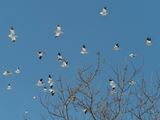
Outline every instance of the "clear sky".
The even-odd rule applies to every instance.
[[[38,101],[32,99],[33,96],[38,94],[39,90],[35,85],[37,80],[41,78],[41,77],[47,80],[48,73],[52,74],[55,81],[55,83],[60,75],[65,82],[76,78],[77,68],[82,65],[95,63],[95,52],[99,49],[106,60],[104,75],[110,65],[121,63],[127,57],[129,53],[133,51],[137,53],[136,61],[141,61],[144,57],[145,65],[144,73],[149,73],[148,79],[154,70],[159,70],[160,66],[159,62],[160,58],[158,53],[160,49],[160,17],[159,13],[160,9],[160,0],[0,0],[0,53],[1,55],[0,62],[0,120],[21,120],[25,110],[29,111],[31,120],[40,120],[40,113],[43,113],[44,111]],[[64,70],[59,65],[56,60],[57,52],[61,52],[69,61],[70,67]],[[11,42],[8,37],[8,30],[12,24],[13,25],[18,36],[16,43]],[[2,76],[3,71],[7,69],[14,71],[17,67],[21,68],[21,74],[8,77]],[[58,40],[54,38],[54,31],[57,24],[60,24],[64,33]],[[80,54],[81,44],[85,44],[88,49],[89,53],[86,57]],[[153,40],[153,46],[149,48],[145,45],[144,41],[149,35]],[[109,15],[105,17],[100,16],[99,13],[105,5],[109,11]],[[46,53],[43,59],[39,60],[36,55],[37,50],[44,50]],[[121,49],[118,53],[111,50],[116,42],[119,42]],[[7,91],[6,87],[8,83],[11,83],[13,87],[13,91]],[[103,75],[101,82],[106,82],[105,78]]]

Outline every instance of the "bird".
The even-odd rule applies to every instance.
[[[87,112],[87,109],[85,109],[87,108],[83,109],[84,114],[88,113]]]
[[[88,52],[85,45],[82,45],[81,52],[81,54],[88,54]]]
[[[38,86],[40,87],[45,85],[44,84],[44,83],[42,78],[38,80],[36,84]]]
[[[54,84],[52,83],[54,83],[52,78],[50,74],[48,76],[48,83],[50,86]]]
[[[37,54],[39,59],[41,60],[44,55],[45,52],[41,51],[38,51]]]
[[[59,25],[56,26],[55,34],[55,38],[56,38],[60,37],[63,32],[62,33],[61,26]]]
[[[53,87],[53,85],[51,85],[49,91],[50,92],[53,97],[55,93],[55,91]]]
[[[62,68],[66,68],[69,67],[69,64],[67,60],[63,60],[62,64],[61,65]]]
[[[9,35],[8,36],[11,40],[12,42],[16,42],[17,36],[15,33],[15,31],[12,25],[9,30]]]
[[[8,76],[12,75],[12,72],[8,70],[4,71],[3,74],[4,76]]]
[[[104,6],[100,12],[100,15],[103,16],[107,16],[108,14],[107,8],[105,7]]]
[[[114,51],[116,51],[120,50],[120,46],[119,43],[116,43],[113,48]]]
[[[20,74],[21,72],[19,67],[17,67],[17,69],[15,71],[16,74]]]
[[[135,58],[136,57],[136,53],[130,53],[129,56],[131,58]]]
[[[43,88],[44,93],[45,92],[47,92],[47,87],[45,85]]]
[[[152,39],[149,37],[147,37],[145,41],[145,44],[148,46],[152,46],[153,42],[152,44]]]
[[[57,57],[58,62],[62,62],[63,60],[63,58],[60,52],[58,52]]]
[[[7,90],[12,90],[12,87],[10,83],[7,85]]]
[[[133,80],[130,80],[129,83],[129,85],[133,86],[134,85],[137,83]]]
[[[114,89],[115,91],[116,85],[114,81],[115,80],[109,79],[109,83],[113,91]]]

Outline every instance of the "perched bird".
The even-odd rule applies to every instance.
[[[105,7],[104,6],[100,12],[100,15],[103,16],[107,16],[108,14],[107,8]]]
[[[8,83],[7,90],[11,90],[12,88],[11,84],[9,84]]]
[[[60,52],[58,52],[57,57],[58,62],[62,62],[63,60],[63,58]]]
[[[16,74],[20,74],[21,72],[19,67],[17,67],[17,69],[15,71]]]
[[[116,51],[120,50],[119,42],[118,44],[117,42],[114,46],[113,50]]]
[[[85,45],[82,45],[81,52],[81,54],[87,54],[88,52]]]
[[[41,51],[38,51],[37,54],[39,59],[43,59],[41,58],[43,57],[45,52]]]
[[[131,58],[135,58],[136,57],[136,53],[130,53],[129,56]]]
[[[152,44],[152,39],[150,37],[146,37],[148,38],[145,40],[146,45],[148,46],[152,46],[153,42]]]
[[[37,81],[36,85],[40,87],[45,85],[44,84],[42,77],[41,79]]]
[[[87,108],[83,109],[84,114],[88,113],[87,112],[87,109],[85,109]]]
[[[8,70],[4,71],[3,74],[4,76],[8,76],[12,75],[12,72]]]
[[[48,76],[48,83],[51,87],[53,84],[54,83],[52,78],[50,74]]]
[[[133,80],[132,79],[129,83],[129,85],[131,85],[132,86],[136,84],[137,83]]]
[[[69,67],[69,64],[67,60],[63,60],[62,64],[61,65],[62,68],[66,68]]]
[[[109,83],[113,91],[114,89],[115,91],[116,86],[115,82],[111,79],[109,79]]]
[[[56,26],[55,34],[55,38],[56,38],[60,37],[63,32],[62,33],[61,26],[59,25]]]
[[[8,37],[10,38],[12,42],[15,42],[17,38],[17,34],[16,36],[15,31],[12,25],[9,30],[9,34]]]

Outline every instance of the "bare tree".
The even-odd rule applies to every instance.
[[[78,80],[76,81],[76,85],[71,84],[67,84],[59,77],[58,84],[58,88],[54,96],[47,93],[40,94],[40,102],[44,108],[45,108],[49,115],[51,120],[73,120],[77,119],[92,120],[129,120],[127,119],[134,120],[136,119],[141,120],[160,120],[159,108],[160,100],[160,81],[158,73],[156,75],[156,84],[151,91],[147,86],[146,81],[141,73],[143,66],[143,62],[137,68],[133,61],[132,61],[121,66],[119,65],[115,66],[111,66],[111,69],[114,75],[107,75],[106,79],[104,83],[106,84],[106,88],[99,90],[96,88],[97,84],[104,84],[99,82],[97,78],[102,74],[102,66],[104,66],[103,58],[102,60],[100,53],[101,52],[97,52],[97,62],[96,66],[86,66],[88,67],[78,69]]]

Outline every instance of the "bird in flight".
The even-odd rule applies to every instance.
[[[61,65],[62,68],[66,68],[69,67],[69,64],[67,60],[63,60],[62,64]]]
[[[13,27],[12,25],[9,30],[9,35],[8,36],[11,40],[12,42],[16,42],[17,36]]]
[[[8,70],[4,71],[3,74],[4,76],[8,76],[12,75],[12,72]]]
[[[104,6],[100,12],[100,15],[103,16],[107,16],[108,14],[107,8],[105,7]]]
[[[12,87],[10,83],[7,85],[7,90],[12,90]]]
[[[113,48],[114,51],[116,51],[120,50],[120,46],[119,43],[116,43]]]
[[[36,85],[40,87],[43,86],[44,86],[44,82],[42,78],[41,79],[37,81]]]
[[[152,46],[153,42],[152,44],[152,39],[149,37],[147,37],[145,41],[145,44],[148,46]]]
[[[83,54],[88,54],[88,53],[87,49],[85,45],[82,45],[81,52],[81,54],[85,55]]]
[[[19,67],[17,67],[17,69],[15,71],[16,74],[20,74],[21,72]]]
[[[136,53],[130,53],[129,56],[131,58],[135,58],[136,57]]]
[[[46,52],[40,51],[38,51],[37,54],[39,59],[41,60],[45,53]]]
[[[59,38],[61,35],[63,33],[60,25],[57,25],[56,27],[55,34],[55,38]]]

